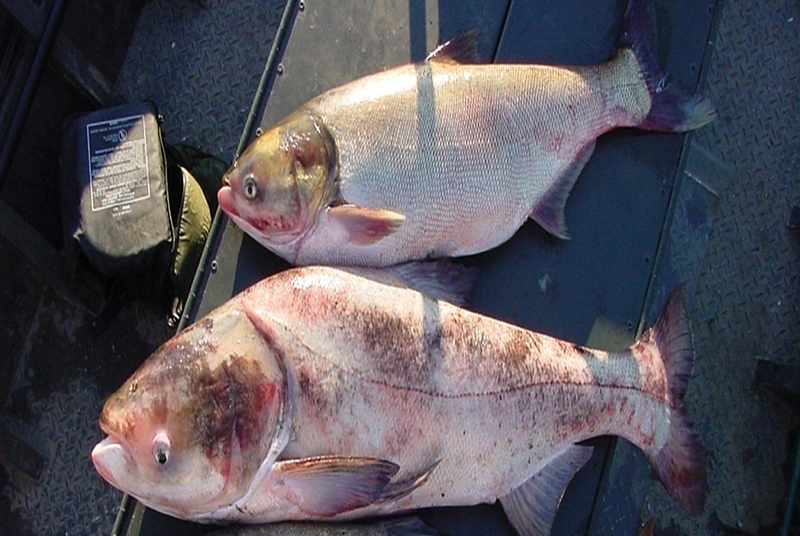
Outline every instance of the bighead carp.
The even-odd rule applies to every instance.
[[[688,320],[679,294],[673,293],[657,322],[628,350],[609,352],[588,348],[491,319],[407,288],[378,270],[305,267],[282,272],[255,284],[163,345],[107,400],[99,421],[107,436],[92,452],[93,463],[104,478],[150,507],[173,516],[199,521],[273,522],[291,520],[343,520],[445,505],[471,505],[499,500],[513,525],[522,535],[547,534],[566,484],[590,456],[591,448],[577,444],[595,435],[621,435],[642,449],[659,479],[677,502],[691,514],[700,514],[704,504],[705,472],[701,447],[684,414],[682,399],[694,357]]]

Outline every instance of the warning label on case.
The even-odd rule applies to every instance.
[[[150,198],[150,187],[148,173],[147,142],[143,115],[87,124],[87,133],[92,211],[98,211],[123,205],[128,206],[133,203]]]

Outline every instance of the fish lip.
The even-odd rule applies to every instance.
[[[218,190],[217,195],[218,204],[223,210],[231,216],[241,217],[236,209],[233,197],[233,193],[230,184],[223,184],[223,186]]]
[[[103,478],[109,482],[116,485],[116,481],[107,464],[103,462],[103,457],[107,458],[110,451],[119,450],[122,459],[127,459],[127,452],[123,444],[115,437],[110,435],[95,445],[91,453],[91,457],[94,467]]]
[[[122,436],[112,430],[105,428],[101,425],[101,428],[108,436],[95,446],[95,450],[96,449],[101,446],[108,447],[108,446],[117,445],[125,450],[125,442]],[[94,449],[92,453],[94,459]]]
[[[118,425],[118,423],[112,421],[107,415],[105,411],[103,411],[98,419],[98,423],[101,429],[108,437],[102,442],[113,442],[123,446],[126,443],[124,439],[125,432]]]

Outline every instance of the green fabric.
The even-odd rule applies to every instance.
[[[223,176],[228,167],[227,163],[213,156],[187,145],[178,144],[167,147],[167,156],[169,161],[186,169],[192,174],[204,193],[212,214],[216,212],[217,206],[217,193]]]
[[[194,275],[199,263],[206,240],[208,236],[211,224],[211,214],[207,200],[202,188],[192,175],[185,168],[181,167],[184,185],[183,199],[178,230],[178,238],[172,270],[175,288],[179,296],[185,300],[190,290]]]

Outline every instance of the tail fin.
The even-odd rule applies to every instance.
[[[630,49],[634,54],[645,79],[651,99],[651,108],[645,119],[637,128],[665,131],[686,131],[698,128],[712,121],[716,116],[716,109],[708,99],[699,94],[693,94],[678,84],[670,81],[668,75],[662,71],[657,62],[655,12],[653,0],[629,0],[623,23],[619,44],[620,49]]]
[[[678,287],[671,294],[656,324],[647,331],[640,340],[655,343],[666,369],[670,412],[670,426],[665,444],[657,451],[644,452],[660,480],[674,500],[692,516],[699,516],[704,508],[706,477],[703,450],[698,437],[685,414],[682,399],[685,393],[694,360],[694,352],[689,321],[683,305],[682,287]]]

